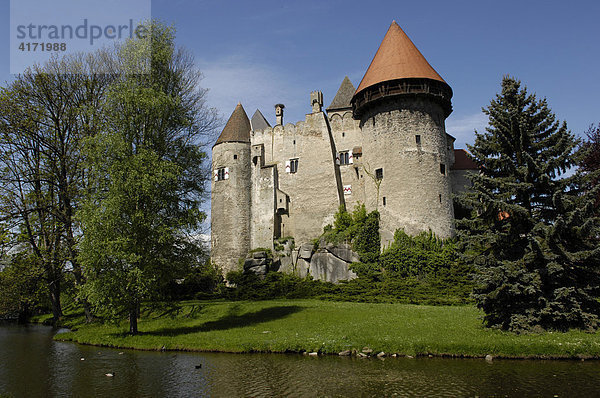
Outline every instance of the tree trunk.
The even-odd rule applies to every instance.
[[[139,314],[139,302],[136,300],[133,306],[130,308],[129,313],[129,317],[130,329],[129,331],[131,335],[136,335],[138,332],[138,322],[137,322]]]
[[[56,279],[51,282],[49,287],[51,304],[53,317],[53,323],[55,326],[62,316],[63,315],[61,306],[60,295],[60,280]]]

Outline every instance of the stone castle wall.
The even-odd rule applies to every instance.
[[[251,133],[252,147],[262,145],[264,149],[265,164],[276,169],[277,179],[271,185],[280,191],[275,210],[274,233],[276,237],[294,236],[299,244],[317,237],[322,233],[323,227],[333,221],[333,217],[339,206],[339,202],[335,174],[335,165],[324,113],[320,112],[306,115],[306,121],[293,124],[280,125]],[[285,168],[292,159],[298,159],[298,168],[294,174]],[[269,210],[263,207],[259,210],[257,214],[253,212],[253,219],[264,219],[264,212]]]

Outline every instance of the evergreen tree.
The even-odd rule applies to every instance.
[[[484,310],[486,325],[515,331],[540,328],[565,329],[572,327],[595,328],[600,310],[597,303],[599,281],[597,254],[591,238],[597,229],[597,220],[584,218],[589,215],[589,195],[582,192],[579,188],[583,182],[580,173],[564,179],[560,176],[574,164],[577,141],[564,122],[560,123],[549,108],[545,99],[539,100],[513,78],[505,77],[502,82],[502,91],[483,112],[489,117],[489,125],[483,134],[476,133],[475,145],[469,147],[474,159],[480,166],[480,172],[472,175],[473,189],[460,198],[461,203],[473,209],[473,217],[459,221],[467,261],[472,261],[478,269],[474,294],[478,307]]]
[[[600,123],[596,126],[590,126],[586,132],[587,139],[582,143],[582,157],[580,165],[583,172],[587,175],[589,175],[589,180],[592,188],[600,184]],[[596,208],[600,208],[600,193],[597,193],[596,198]]]

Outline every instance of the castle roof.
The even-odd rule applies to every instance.
[[[452,167],[453,170],[476,170],[480,167],[471,159],[467,151],[463,149],[455,149],[454,151],[455,161]]]
[[[358,87],[356,93],[381,82],[409,78],[425,78],[439,81],[445,83],[441,76],[436,72],[397,23],[393,21],[387,32],[368,69]]]
[[[260,111],[261,110],[257,109],[251,119],[251,126],[252,130],[256,131],[263,130],[272,126],[269,123]]]
[[[215,146],[224,142],[237,142],[250,143],[250,134],[251,126],[247,115],[241,103],[238,103],[226,124],[222,132],[216,142]]]
[[[351,108],[351,100],[355,92],[355,88],[349,78],[345,76],[333,100],[327,109],[327,111],[342,109]]]

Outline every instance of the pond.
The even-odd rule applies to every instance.
[[[233,397],[241,396],[266,397],[290,396],[294,397],[411,396],[419,397],[494,396],[585,397],[598,396],[600,389],[600,361],[495,360],[491,363],[481,359],[407,358],[365,359],[331,356],[315,357],[293,354],[233,354],[166,352],[152,352],[110,349],[53,341],[54,329],[39,325],[20,326],[3,323],[0,327],[0,396],[29,397],[63,396],[80,397]]]

